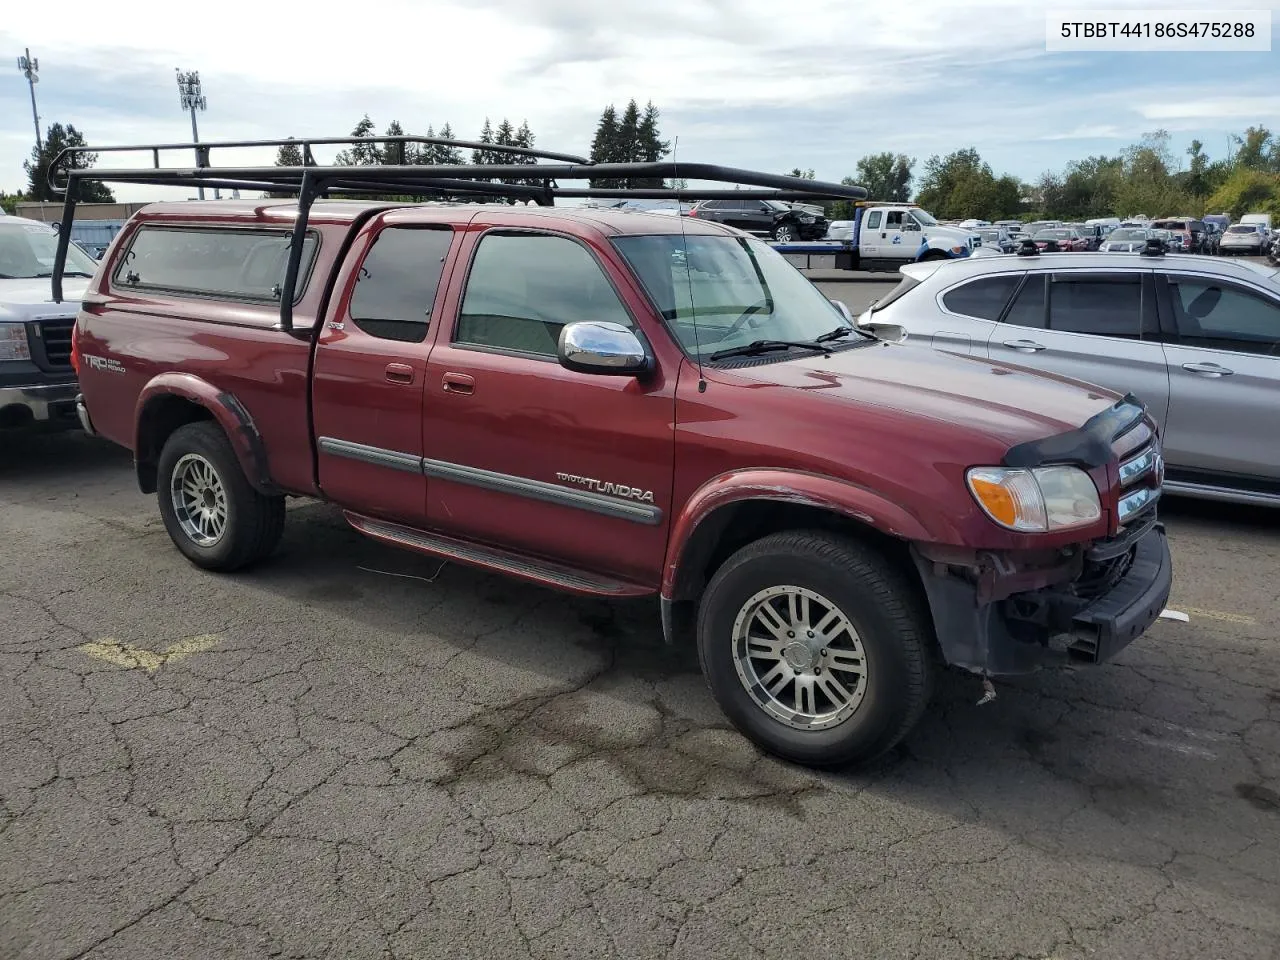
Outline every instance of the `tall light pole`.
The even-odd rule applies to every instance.
[[[17,58],[18,67],[28,80],[38,152],[42,152],[43,148],[38,115],[34,90],[34,86],[38,81],[38,59],[30,57],[29,48],[25,48],[24,55]]]
[[[198,71],[184,73],[179,68],[175,68],[176,77],[180,95],[180,102],[183,110],[190,111],[193,142],[199,144],[196,111],[206,109],[207,105],[206,99],[203,95]],[[200,186],[198,195],[201,200],[205,199],[204,187]],[[200,167],[200,152],[198,147],[196,153],[196,165]]]

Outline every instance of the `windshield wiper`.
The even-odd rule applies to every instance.
[[[73,270],[64,270],[63,276],[80,277],[87,277],[91,278],[94,275],[83,271]],[[52,272],[42,272],[35,275],[38,278],[48,278],[53,276]]]
[[[815,350],[828,356],[832,353],[826,346],[816,341],[794,341],[767,339],[760,339],[745,345],[713,352],[709,357],[711,361],[738,356],[752,356],[767,352],[787,350],[794,347]]]

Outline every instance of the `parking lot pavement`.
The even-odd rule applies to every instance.
[[[151,498],[136,493],[127,454],[79,435],[3,440],[0,473],[0,953],[7,960],[287,957],[832,957],[1275,958],[1280,929],[1280,517],[1260,511],[1173,503],[1166,512],[1177,568],[1173,607],[1189,612],[1190,623],[1163,621],[1111,665],[1002,682],[997,700],[979,708],[973,677],[947,676],[929,715],[901,750],[869,770],[823,775],[761,757],[722,721],[687,651],[662,646],[655,604],[581,601],[372,544],[348,529],[329,506],[295,503],[280,554],[254,572],[220,577],[195,570],[168,543]]]

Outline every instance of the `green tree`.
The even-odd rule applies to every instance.
[[[1263,125],[1248,127],[1243,135],[1236,135],[1232,139],[1239,146],[1234,159],[1235,166],[1266,172],[1280,172],[1280,141]]]
[[[659,124],[660,113],[651,100],[646,105],[637,127],[637,147],[635,159],[641,162],[657,162],[667,157],[670,152],[670,143],[661,139]],[[662,178],[633,178],[630,185],[639,188],[660,188],[663,184]]]
[[[1190,194],[1197,197],[1201,197],[1211,192],[1210,187],[1209,172],[1210,162],[1208,157],[1203,151],[1203,143],[1198,139],[1193,139],[1186,152],[1190,159],[1188,171],[1184,181],[1185,187]]]
[[[856,177],[852,182],[867,188],[869,199],[885,202],[906,202],[910,196],[910,184],[913,177],[914,158],[909,158],[905,155],[883,152],[865,156],[858,161],[856,167]]]
[[[2,209],[9,215],[16,215],[18,203],[27,201],[26,195],[20,192],[15,194],[10,194],[0,189],[0,209]]]
[[[383,162],[382,153],[375,138],[376,134],[374,123],[366,113],[353,129],[350,136],[364,141],[353,144],[348,148],[339,152],[335,158],[335,165],[347,166],[375,165]]]
[[[33,201],[58,201],[63,199],[49,188],[48,179],[49,168],[53,161],[65,147],[83,147],[87,144],[82,134],[71,124],[54,123],[47,128],[42,149],[33,146],[30,160],[24,161],[23,165],[28,177],[27,195]],[[114,202],[114,194],[102,181],[84,180],[79,183],[78,198],[80,202]],[[76,155],[64,164],[62,169],[90,169],[96,162],[98,154],[90,152]]]
[[[619,122],[616,162],[632,162],[642,159],[642,152],[639,140],[639,126],[640,118],[639,109],[636,102],[633,98],[627,105]]]
[[[814,170],[811,168],[804,171],[797,167],[791,170],[788,174],[789,176],[801,179],[814,180],[816,179]]]
[[[291,142],[282,145],[278,148],[275,161],[275,166],[286,167],[300,167],[304,165],[304,157],[301,149],[298,144]],[[266,194],[271,198],[289,198],[297,196],[296,192],[288,191],[274,191]]]
[[[390,165],[402,165],[416,163],[417,145],[387,141],[383,149],[381,162]],[[384,135],[388,137],[404,136],[404,131],[399,121],[393,120],[388,126]]]
[[[1208,199],[1206,208],[1211,211],[1228,213],[1234,220],[1249,212],[1269,212],[1280,217],[1280,175],[1240,166]]]
[[[590,149],[590,159],[596,163],[608,163],[617,162],[619,158],[619,144],[621,132],[615,108],[611,103],[602,112]],[[593,179],[589,180],[592,187],[603,188],[619,187],[621,181],[611,178]]]
[[[436,163],[451,165],[460,165],[466,162],[460,148],[444,145],[437,145]],[[450,124],[446,122],[440,129],[439,136],[444,139],[452,140],[455,136]]]
[[[989,165],[985,164],[975,148],[969,147],[954,152],[944,157],[934,155],[927,160],[916,202],[941,219],[984,218],[995,208],[995,179]]]

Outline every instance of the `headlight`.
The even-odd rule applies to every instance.
[[[0,323],[0,361],[11,360],[30,360],[30,350],[25,326],[20,323]]]
[[[1089,475],[1076,467],[1054,466],[1030,470],[993,467],[971,468],[966,475],[967,483],[975,499],[989,517],[1005,528],[1021,532],[1045,532],[1089,525],[1101,518],[1101,506],[1097,489]]]

